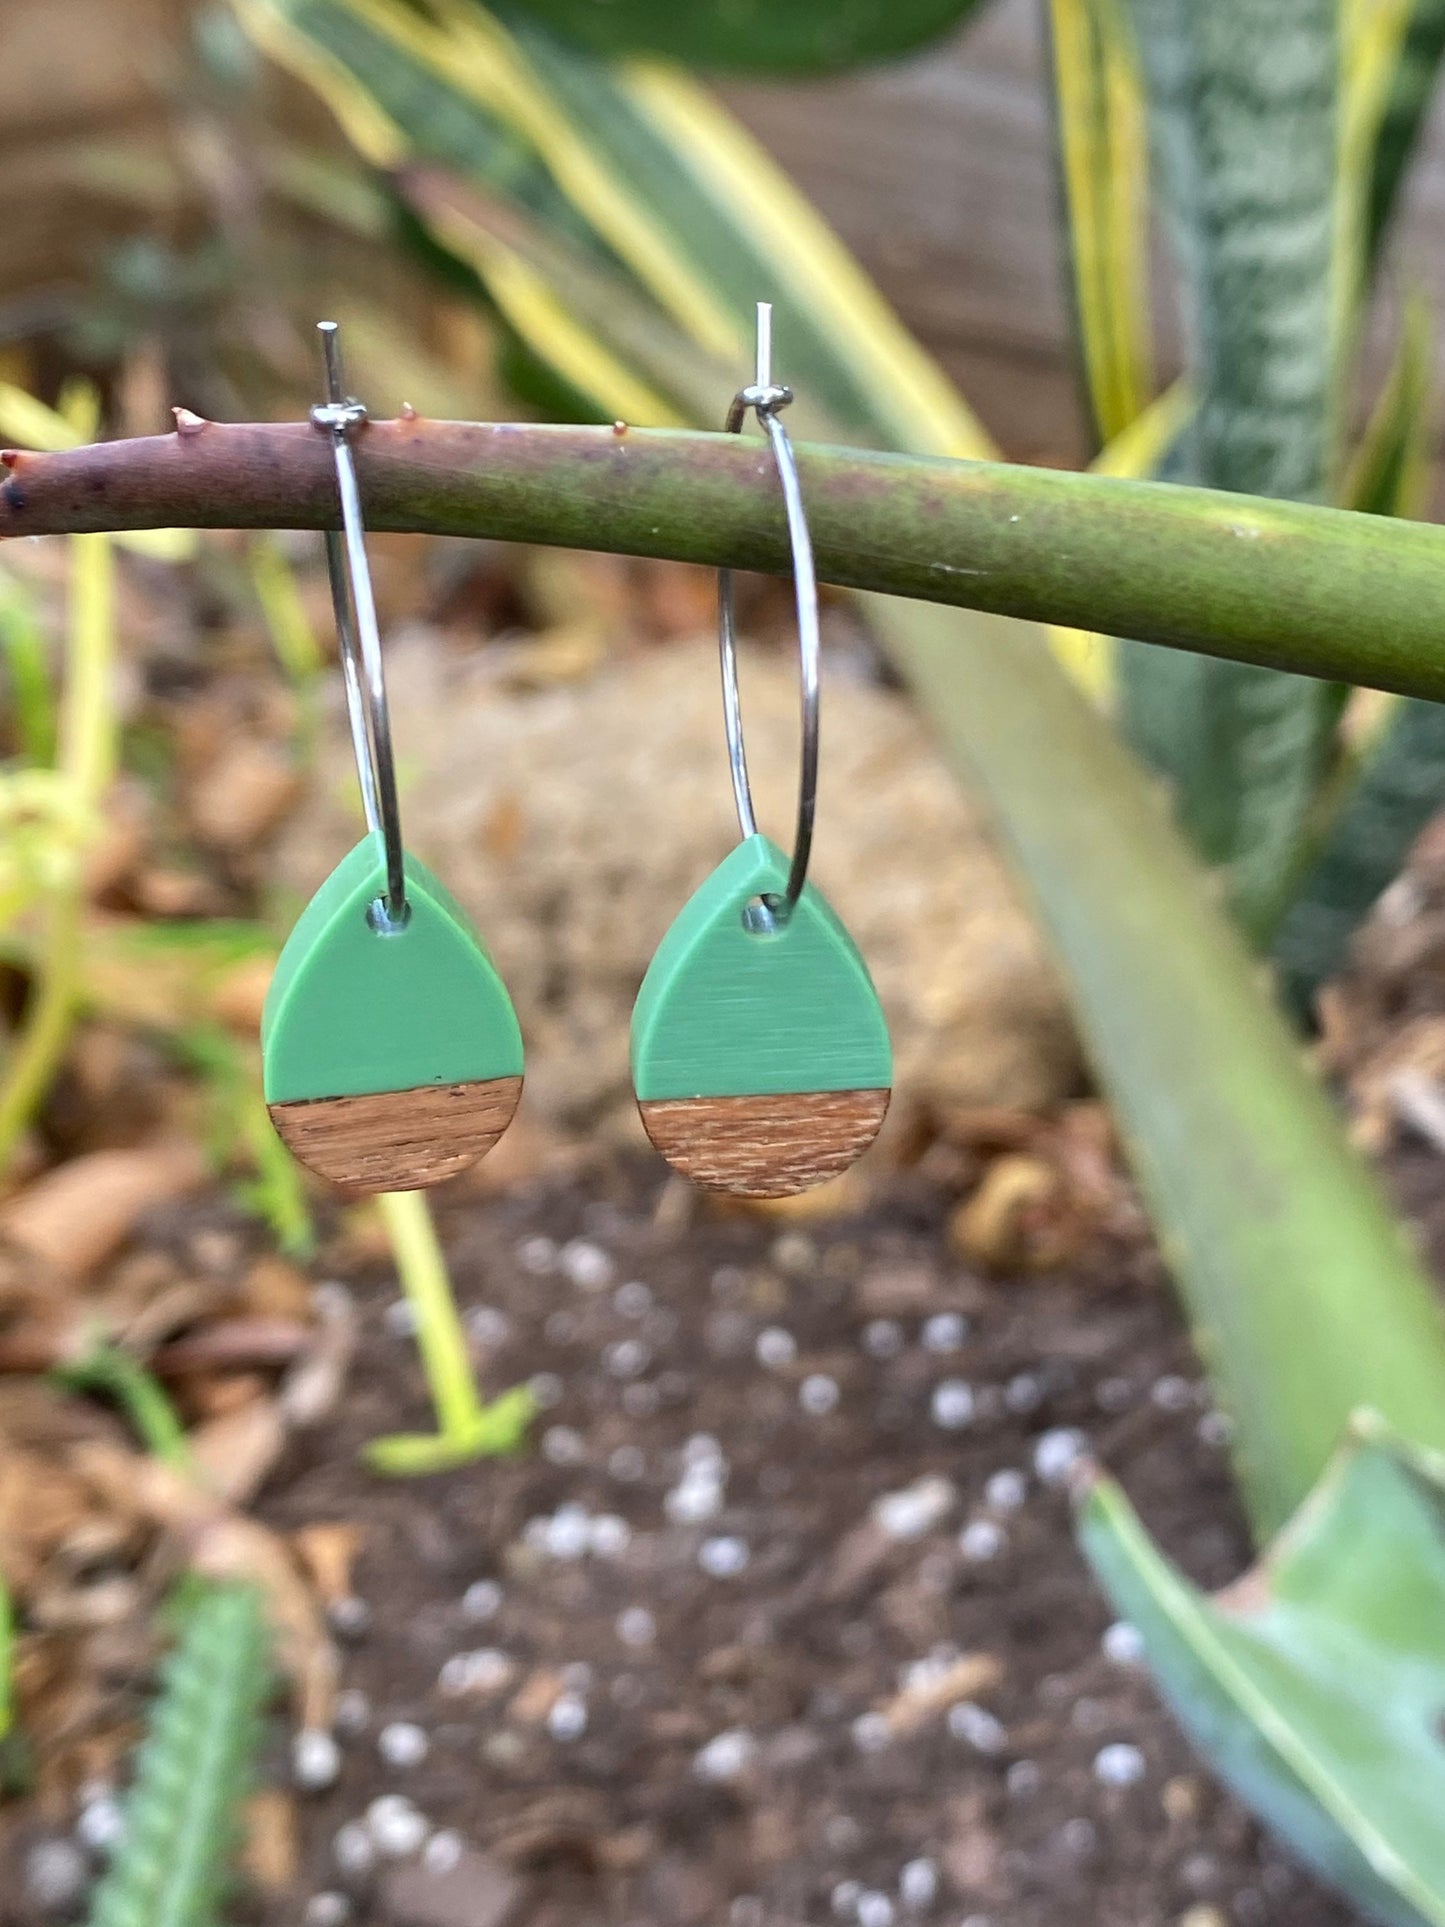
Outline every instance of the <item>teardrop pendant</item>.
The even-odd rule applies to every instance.
[[[767,901],[783,897],[789,862],[768,838],[755,833],[741,842],[685,905],[658,947],[640,990],[633,1016],[631,1047],[633,1080],[644,1127],[657,1150],[677,1170],[707,1188],[750,1197],[789,1196],[841,1174],[867,1149],[881,1127],[889,1102],[892,1066],[886,1023],[866,966],[843,925],[818,891],[808,885],[784,923],[769,915]]]
[[[398,927],[386,919],[387,860],[382,834],[365,835],[311,899],[283,948],[265,1004],[262,1027],[265,1098],[275,1127],[299,1161],[353,1195],[422,1188],[442,1181],[476,1161],[494,1145],[515,1113],[522,1089],[523,1046],[509,995],[465,914],[426,866],[405,855],[407,917]]]

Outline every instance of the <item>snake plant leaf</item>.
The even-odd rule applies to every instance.
[[[1251,1520],[1261,1537],[1277,1530],[1316,1483],[1354,1409],[1370,1404],[1404,1434],[1445,1451],[1445,1326],[1437,1295],[1364,1166],[1346,1142],[1337,1114],[1249,964],[1238,932],[1162,809],[1151,781],[1023,625],[998,643],[996,623],[959,638],[956,612],[869,595],[865,606],[962,775],[973,785],[1025,880],[1066,972],[1083,1039],[1109,1090],[1134,1169],[1233,1432],[1233,1458]],[[995,674],[996,652],[1007,651],[1007,674]]]
[[[1152,388],[1147,247],[1147,131],[1142,85],[1124,0],[1049,0],[1058,158],[1067,213],[1066,234],[1076,335],[1097,441],[1103,446],[1122,434],[1147,406]]]
[[[1148,90],[1153,141],[1181,269],[1196,411],[1165,478],[1232,490],[1305,499],[1324,497],[1330,473],[1341,316],[1337,296],[1337,104],[1340,49],[1336,0],[1301,0],[1286,9],[1269,0],[1131,0]],[[1342,704],[1338,691],[1253,666],[1225,665],[1131,648],[1121,651],[1122,715],[1132,741],[1172,784],[1178,817],[1208,861],[1226,868],[1240,919],[1258,936],[1270,929],[1296,867]]]
[[[1445,0],[1405,0],[1407,19],[1390,67],[1382,111],[1376,121],[1364,218],[1364,247],[1367,263],[1375,264],[1389,229],[1406,171],[1417,148],[1445,57]]]
[[[796,433],[805,437],[822,424],[856,442],[983,459],[993,452],[988,437],[940,369],[910,336],[824,222],[730,116],[684,73],[658,62],[600,60],[529,22],[505,25],[471,0],[432,0],[425,17],[395,0],[233,0],[243,23],[265,50],[322,94],[363,153],[386,170],[428,161],[503,201],[598,264],[620,266],[657,308],[725,377],[702,419],[715,422],[750,359],[754,303],[773,299],[778,352],[799,392]],[[524,248],[492,256],[474,246],[467,257],[511,322],[545,360],[569,349],[559,331],[566,304],[508,307],[508,278],[518,258],[541,285],[546,275]],[[608,412],[639,420],[610,391]],[[650,372],[626,365],[636,381]]]
[[[539,216],[449,170],[408,166],[395,172],[391,186],[430,244],[468,272],[474,292],[502,312],[530,348],[546,343],[546,363],[554,377],[568,381],[598,420],[623,419],[633,426],[684,426],[703,413],[709,400],[725,390],[729,372],[721,358],[709,355],[653,304],[619,264],[602,264],[554,233]],[[510,295],[507,272],[499,270],[501,256],[531,275],[566,319],[567,328],[535,326],[538,312],[525,313]]]
[[[689,0],[684,6],[670,0],[570,0],[510,0],[498,10],[512,19],[532,16],[581,45],[604,55],[647,54],[666,56],[703,69],[772,75],[829,72],[901,56],[944,34],[975,10],[979,0]]]
[[[1198,1591],[1159,1554],[1118,1485],[1101,1477],[1085,1493],[1078,1518],[1082,1547],[1115,1608],[1141,1631],[1153,1676],[1183,1726],[1226,1781],[1298,1855],[1388,1927],[1441,1927],[1445,1922],[1445,1743],[1439,1722],[1445,1703],[1445,1461],[1397,1441],[1373,1418],[1361,1416],[1312,1495],[1248,1574],[1213,1598]]]
[[[1429,488],[1429,469],[1433,438],[1432,389],[1435,335],[1432,311],[1427,298],[1417,288],[1407,297],[1390,370],[1363,436],[1355,452],[1344,492],[1346,506],[1371,514],[1417,518],[1424,516]]]
[[[1351,935],[1401,868],[1416,837],[1445,799],[1445,705],[1399,698],[1386,706],[1383,717],[1360,752],[1309,864],[1300,879],[1272,945],[1284,997],[1300,1017],[1308,1019],[1318,987],[1343,964]],[[1429,308],[1417,295],[1408,302],[1392,368],[1354,461],[1348,491],[1351,506],[1377,515],[1419,516],[1424,507],[1434,426],[1430,392],[1435,336]]]
[[[1401,699],[1393,704],[1280,926],[1272,949],[1284,996],[1300,1018],[1308,1019],[1319,987],[1344,964],[1352,934],[1399,871],[1413,841],[1445,801],[1445,707],[1415,699]]]

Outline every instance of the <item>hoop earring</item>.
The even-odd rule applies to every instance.
[[[515,1113],[522,1087],[523,1041],[508,993],[465,915],[435,877],[403,847],[384,672],[351,436],[369,419],[363,404],[345,394],[335,323],[321,323],[329,400],[311,410],[311,421],[332,442],[342,529],[326,531],[326,548],[348,711],[368,832],[313,896],[282,949],[265,1003],[261,1031],[266,1102],[275,1128],[299,1161],[353,1195],[431,1187],[470,1165],[494,1146]]]
[[[771,379],[771,306],[758,304],[756,380],[734,397],[725,426],[736,434],[751,409],[768,437],[782,489],[791,548],[799,635],[802,737],[798,810],[791,858],[759,832],[749,784],[738,686],[731,571],[719,572],[719,640],[725,725],[741,842],[692,897],[663,938],[641,986],[633,1014],[631,1048],[633,1082],[644,1129],[668,1164],[706,1188],[749,1197],[787,1197],[837,1176],[857,1159],[876,1137],[889,1103],[892,1068],[887,1028],[867,968],[843,925],[817,890],[808,885],[818,778],[820,689],[817,581],[796,465],[780,412],[794,397]]]

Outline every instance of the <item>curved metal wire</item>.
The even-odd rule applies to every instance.
[[[388,881],[381,907],[387,926],[399,929],[407,917],[403,847],[383,660],[365,541],[365,529],[350,432],[368,419],[365,405],[345,394],[336,322],[318,323],[323,345],[328,401],[311,409],[311,421],[330,435],[337,476],[343,529],[325,531],[329,578],[339,638],[350,727],[368,830],[382,832]]]
[[[727,431],[739,433],[751,408],[768,437],[783,494],[792,557],[800,659],[801,741],[799,795],[793,852],[784,896],[767,904],[776,925],[785,922],[802,894],[809,866],[816,810],[819,756],[820,690],[820,650],[818,594],[812,547],[793,450],[778,413],[794,398],[791,390],[771,379],[771,303],[758,303],[755,381],[734,396],[726,421]],[[738,683],[732,571],[719,570],[719,647],[729,762],[740,829],[744,839],[757,833],[757,822],[750,789]]]

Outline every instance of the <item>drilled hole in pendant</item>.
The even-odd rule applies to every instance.
[[[407,927],[411,916],[411,905],[403,901],[399,917],[393,915],[384,896],[379,896],[367,907],[367,922],[376,934],[387,935],[398,934]]]
[[[790,912],[784,896],[770,893],[751,899],[743,909],[741,919],[744,928],[751,936],[777,936],[786,928]]]

